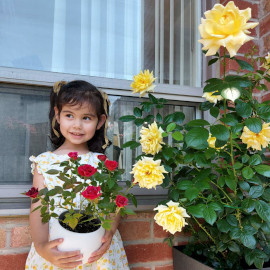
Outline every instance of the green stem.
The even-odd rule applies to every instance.
[[[193,216],[192,215],[193,218],[199,226],[207,235],[213,242],[215,245],[215,240],[213,238],[208,232],[204,226]]]
[[[215,186],[221,190],[231,203],[232,203],[232,200],[231,199],[222,188],[218,186],[215,182],[211,181],[211,183],[215,185]]]

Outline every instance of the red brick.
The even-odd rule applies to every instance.
[[[28,224],[29,220],[29,217],[27,216],[17,216],[15,217],[1,217],[0,220],[0,224],[13,224],[11,223],[19,224],[17,223],[22,224]]]
[[[170,236],[171,235],[170,233],[163,230],[163,228],[154,222],[154,237],[157,238],[165,238]]]
[[[155,270],[173,270],[173,266],[171,263],[170,265],[158,266],[155,267]]]
[[[260,36],[262,36],[269,32],[270,32],[270,26],[269,28],[270,20],[270,12],[264,19],[260,21],[259,27],[260,31]]]
[[[6,231],[1,229],[0,230],[0,248],[4,248],[6,245]]]
[[[31,243],[30,229],[29,226],[23,226],[21,227],[15,227],[12,229],[11,240],[11,245],[12,247],[16,247],[29,246]]]
[[[270,100],[270,93],[268,93],[264,95],[262,97],[262,102]]]
[[[270,1],[268,0],[261,0],[260,3],[260,17],[262,17],[267,14],[270,13]]]
[[[128,258],[129,263],[149,262],[154,261],[159,261],[168,260],[172,259],[172,248],[167,245],[168,244],[162,243],[156,243],[152,244],[147,244],[129,245],[125,246],[125,250]]]
[[[150,221],[125,221],[127,222],[123,221],[119,224],[118,230],[119,229],[121,236],[124,241],[133,240],[145,239],[150,238]]]
[[[259,55],[259,50],[258,41],[256,40],[252,40],[248,42],[247,42],[241,46],[239,50],[238,51],[239,55],[240,53],[243,54],[244,54],[248,52],[254,45],[257,50],[255,54],[255,55]]]
[[[22,254],[6,255],[0,255],[0,260],[1,264],[0,269],[3,270],[20,270],[25,269],[25,265],[26,259],[28,254],[26,253]]]

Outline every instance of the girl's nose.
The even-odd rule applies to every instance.
[[[74,128],[81,128],[81,120],[79,119],[75,119],[73,125]]]

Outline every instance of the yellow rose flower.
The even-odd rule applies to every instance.
[[[220,95],[212,95],[217,92],[219,91],[215,91],[213,92],[205,92],[202,97],[206,98],[205,99],[211,103],[215,103],[216,105],[217,101],[223,100],[223,97]]]
[[[268,51],[268,54],[265,58],[265,63],[264,63],[260,66],[266,69],[268,69],[268,74],[270,74],[270,69],[269,71],[270,67],[270,54]]]
[[[179,203],[174,202],[172,201],[168,201],[167,206],[163,205],[160,205],[153,210],[155,210],[159,211],[158,212],[154,217],[155,220],[158,225],[162,226],[164,230],[169,231],[172,235],[176,232],[181,232],[183,227],[188,224],[185,220],[186,217],[190,217],[186,212],[186,211],[183,207],[179,207]]]
[[[144,70],[144,74],[141,70],[139,74],[134,76],[133,79],[134,81],[132,82],[131,87],[133,91],[133,93],[140,93],[140,97],[144,96],[146,92],[153,92],[153,90],[155,87],[155,85],[153,85],[153,81],[154,82],[156,78],[153,77],[153,70],[150,74],[149,70]]]
[[[133,169],[130,174],[134,174],[134,183],[139,183],[140,188],[148,188],[146,189],[156,188],[156,186],[162,184],[165,177],[164,177],[163,173],[167,173],[163,166],[160,166],[161,160],[153,160],[153,158],[147,157],[143,157],[143,158],[133,165]]]
[[[155,122],[150,125],[148,125],[148,128],[144,127],[143,126],[140,132],[141,138],[140,142],[142,146],[142,151],[147,154],[155,155],[157,153],[162,149],[162,145],[160,144],[164,144],[162,134],[163,131],[160,126],[159,129],[156,122]]]
[[[218,50],[221,46],[226,47],[231,57],[235,55],[241,46],[245,43],[253,39],[253,38],[247,35],[251,33],[247,30],[256,27],[259,23],[246,23],[251,17],[251,9],[239,10],[239,8],[235,6],[234,2],[230,1],[225,7],[221,4],[215,4],[212,10],[207,11],[204,13],[206,19],[201,18],[201,24],[199,25],[199,29],[202,39],[198,41],[203,44],[203,50],[208,50],[206,56],[214,55]]]
[[[242,134],[240,138],[241,139],[243,143],[247,144],[247,148],[251,147],[252,149],[256,150],[260,150],[263,148],[261,147],[265,148],[267,147],[270,141],[270,126],[269,128],[270,123],[263,123],[262,129],[259,133],[255,133],[249,130],[248,127],[245,126]]]

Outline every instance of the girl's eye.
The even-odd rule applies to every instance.
[[[72,114],[66,114],[67,119],[68,118],[72,118],[73,117]]]
[[[91,120],[91,118],[87,116],[86,116],[82,119],[85,120]]]

